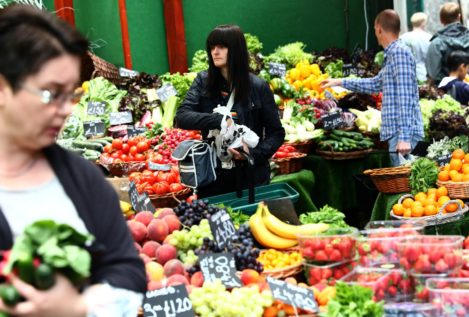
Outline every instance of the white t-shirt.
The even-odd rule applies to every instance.
[[[415,58],[416,62],[416,67],[417,79],[420,81],[425,81],[427,74],[425,64],[425,59],[427,54],[428,48],[430,44],[431,34],[418,29],[413,31],[405,33],[400,37],[403,42],[410,48]]]

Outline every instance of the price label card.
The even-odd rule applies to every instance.
[[[342,68],[342,72],[344,77],[348,77],[350,75],[358,75],[359,72],[358,69],[351,64],[344,64]]]
[[[148,211],[155,212],[156,210],[146,192],[142,193],[144,194],[139,194],[135,184],[132,180],[129,185],[129,190],[128,192],[130,201],[134,210],[138,212],[141,211]]]
[[[300,287],[280,280],[267,277],[267,281],[272,293],[273,298],[295,307],[299,307],[299,308],[313,312],[318,312],[318,307],[314,295],[313,291],[309,289],[304,287]]]
[[[111,112],[110,115],[110,125],[120,125],[133,122],[132,113],[129,111],[125,111],[121,112]]]
[[[149,88],[151,89],[147,89],[146,93],[148,102],[152,102],[157,100],[159,99],[156,88]]]
[[[340,112],[333,112],[335,113],[328,114],[320,118],[323,122],[323,128],[326,130],[331,130],[341,126],[344,124],[344,120],[341,116]]]
[[[143,305],[143,309],[144,317],[191,317],[195,316],[192,305],[185,286],[183,285],[177,285],[164,288],[153,291],[147,291],[144,298]]]
[[[84,133],[86,137],[93,136],[104,135],[106,130],[104,122],[98,121],[85,121],[83,124],[84,129]]]
[[[221,249],[225,248],[229,243],[230,245],[231,238],[236,232],[236,230],[230,216],[226,211],[222,209],[210,217],[209,222],[212,234],[218,247]]]
[[[448,154],[437,158],[437,163],[440,165],[438,166],[443,166],[449,163],[452,157],[452,154],[450,153]]]
[[[167,171],[171,170],[171,165],[169,164],[161,164],[155,163],[151,161],[148,161],[147,164],[147,166],[149,170],[158,171]]]
[[[104,115],[105,113],[106,107],[106,103],[99,101],[89,101],[87,107],[87,115],[98,116]]]
[[[139,135],[145,134],[147,130],[147,128],[145,127],[140,127],[128,126],[127,129],[127,133],[128,137],[133,137]]]
[[[273,75],[274,76],[284,77],[286,73],[286,65],[279,63],[270,62],[269,65],[269,74]]]
[[[119,70],[119,75],[122,77],[128,77],[132,78],[138,76],[139,74],[139,72],[134,70],[127,69],[127,68],[120,67]]]
[[[169,83],[167,83],[164,85],[156,91],[159,98],[162,102],[164,102],[168,100],[171,96],[173,96],[177,95],[177,92],[173,85]]]
[[[238,287],[242,286],[241,282],[239,278],[236,274],[236,267],[234,257],[231,253],[208,253],[199,255],[199,262],[202,273],[205,281],[209,281],[211,282],[217,279],[221,280],[222,284],[229,288]]]

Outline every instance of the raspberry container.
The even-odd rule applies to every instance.
[[[395,269],[390,270],[377,268],[368,268],[358,267],[342,278],[341,281],[352,284],[357,284],[372,289],[373,293],[373,300],[378,301],[384,300],[387,302],[399,302],[411,300],[413,293],[413,287],[411,279],[403,270]]]
[[[355,267],[357,262],[355,260],[351,261],[341,262],[322,265],[314,264],[303,262],[303,265],[306,281],[308,285],[314,286],[319,284],[332,286],[335,285],[335,282],[352,271]]]
[[[469,278],[432,278],[427,280],[426,284],[429,291],[429,299],[432,304],[437,307],[438,316],[445,317],[458,317],[469,316]]]
[[[304,259],[305,260],[311,263],[325,263],[350,261],[354,259],[356,255],[356,239],[358,235],[358,229],[351,227],[347,228],[333,228],[316,235],[305,235],[301,234],[297,236],[300,250]]]
[[[440,278],[447,277],[447,275],[445,274],[410,274],[410,275],[414,289],[414,291],[413,302],[422,303],[428,303],[429,301],[429,291],[426,285],[426,281],[431,278]]]
[[[405,302],[401,303],[390,303],[384,305],[385,317],[439,317],[436,313],[436,308],[432,305],[428,303],[422,303]]]
[[[402,268],[412,273],[421,274],[449,274],[461,268],[463,262],[462,257],[462,243],[464,238],[461,236],[441,236],[422,235],[407,237],[397,243],[400,260],[399,261]]]
[[[398,264],[400,259],[398,253],[397,242],[401,241],[407,237],[423,234],[426,222],[422,221],[407,221],[397,220],[395,221],[377,221],[369,222],[363,231],[360,231],[361,235],[357,240],[357,250],[360,256],[359,265],[365,267],[384,267],[390,264]]]

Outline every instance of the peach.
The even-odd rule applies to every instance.
[[[134,219],[134,220],[139,222],[145,225],[146,226],[148,226],[151,221],[152,220],[154,219],[153,214],[152,212],[148,211],[144,211],[137,213]]]
[[[176,230],[179,230],[181,226],[181,223],[179,219],[176,215],[168,215],[162,218],[168,226],[168,230],[170,234],[171,233]]]
[[[150,257],[143,253],[140,253],[139,255],[142,260],[144,263],[145,264],[152,261],[152,259]]]
[[[149,281],[162,281],[164,278],[164,270],[162,265],[156,262],[152,261],[147,263],[146,262],[145,267],[146,271]]]
[[[289,277],[284,280],[286,283],[294,284],[292,285],[297,285],[297,281],[296,279],[292,277]]]
[[[158,219],[161,219],[168,215],[176,215],[173,210],[172,208],[160,208],[156,210],[154,214],[154,217]]]
[[[246,285],[250,284],[257,283],[259,279],[259,274],[257,271],[250,269],[244,269],[241,274],[241,276],[240,278],[243,284]]]
[[[183,284],[185,285],[189,285],[189,282],[185,276],[178,274],[176,274],[169,277],[166,282],[166,286],[171,286]]]
[[[158,242],[150,240],[143,244],[142,251],[145,254],[151,258],[154,258],[156,253],[156,250],[161,246]]]
[[[190,294],[191,294],[192,291],[194,287],[193,285],[185,285],[187,293]]]
[[[161,242],[167,237],[168,233],[168,226],[164,220],[160,219],[156,219],[151,222],[148,227],[148,238],[155,241],[160,242]]]
[[[167,262],[172,259],[175,259],[177,256],[177,249],[173,246],[169,244],[165,244],[163,245],[157,249],[155,255],[157,262],[163,265]]]
[[[127,221],[128,226],[133,237],[134,241],[139,242],[143,241],[147,236],[147,229],[145,225],[139,222],[135,221]]]
[[[150,291],[156,290],[160,289],[164,287],[164,283],[163,285],[162,281],[149,281],[147,285],[147,290]]]
[[[190,284],[196,287],[202,287],[204,282],[204,280],[203,275],[201,271],[198,271],[194,273],[190,279]]]
[[[135,242],[134,241],[134,246],[139,254],[140,253],[142,252],[142,247],[139,243]]]
[[[185,273],[185,269],[183,263],[177,259],[171,259],[164,264],[164,268],[165,276],[168,277],[172,275],[177,274],[184,275]]]

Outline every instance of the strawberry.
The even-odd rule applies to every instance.
[[[337,262],[341,261],[343,258],[341,252],[338,250],[333,250],[329,255],[329,259],[332,261]]]
[[[389,276],[391,281],[392,281],[392,285],[398,286],[402,278],[402,276],[400,272],[396,270],[393,270],[390,274]]]
[[[400,264],[405,270],[409,270],[411,266],[406,258],[402,257],[400,260]]]
[[[328,259],[328,257],[324,250],[318,250],[317,252],[316,250],[315,256],[316,257],[314,257],[316,261],[322,261],[320,262],[327,261]]]
[[[420,253],[420,252],[419,248],[411,246],[409,246],[405,248],[404,253],[404,257],[409,261],[407,262],[412,263],[416,262],[419,257]]]
[[[397,288],[394,286],[390,286],[387,290],[387,292],[391,297],[395,297],[397,294]]]
[[[442,259],[441,259],[436,263],[435,268],[435,270],[440,273],[443,273],[447,271],[449,267],[447,263]]]
[[[324,248],[325,253],[330,257],[330,256],[333,251],[338,251],[336,250],[335,250],[331,244],[326,244]]]
[[[359,243],[358,246],[358,251],[360,256],[365,256],[369,253],[371,248],[369,243]]]
[[[430,252],[429,257],[430,262],[435,263],[436,263],[442,258],[444,254],[443,253],[440,249],[436,248]]]
[[[410,279],[402,279],[399,284],[399,288],[404,294],[409,293],[411,288],[411,284]]]
[[[427,273],[431,272],[432,267],[427,254],[421,254],[418,259],[416,263],[414,265],[414,270],[420,273]]]
[[[322,270],[322,275],[321,273],[322,279],[326,279],[326,280],[330,278],[333,274],[331,269],[327,268],[326,268]]]
[[[314,258],[314,250],[311,248],[303,248],[302,251],[302,256],[307,259],[311,259]]]
[[[350,239],[346,238],[343,238],[339,243],[337,247],[339,251],[340,251],[344,259],[345,258],[349,258],[351,257],[352,247],[352,243]]]
[[[316,250],[320,250],[324,249],[325,245],[324,240],[319,238],[317,238],[312,240],[313,249]]]
[[[310,272],[310,277],[311,277],[316,281],[320,281],[321,279],[322,274],[320,273],[322,273],[320,268],[311,268],[309,274]]]
[[[420,285],[416,287],[416,298],[422,301],[428,301],[429,293],[428,289],[424,286]]]
[[[333,276],[335,280],[339,280],[341,277],[345,275],[341,269],[336,269],[334,272]]]
[[[444,261],[445,261],[449,268],[450,269],[454,268],[457,264],[458,260],[458,256],[454,254],[454,253],[450,251],[450,252],[445,253],[444,257]]]

